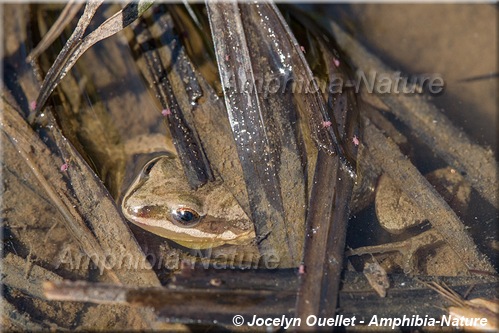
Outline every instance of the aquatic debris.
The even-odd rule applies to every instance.
[[[380,266],[378,262],[374,259],[376,261],[366,263],[364,267],[363,274],[367,279],[369,283],[378,294],[381,298],[386,296],[386,290],[389,288],[390,284],[388,279],[386,270]]]
[[[163,116],[167,117],[171,115],[171,111],[170,108],[165,108],[167,109],[163,109],[161,112]]]
[[[61,165],[60,170],[63,172],[67,171],[69,167],[69,166],[68,162],[65,162],[65,163]]]
[[[223,281],[219,278],[214,278],[210,279],[210,285],[215,286],[213,287],[218,287],[222,285],[223,283]]]
[[[355,134],[352,139],[352,141],[355,146],[359,146],[360,142],[357,136]]]

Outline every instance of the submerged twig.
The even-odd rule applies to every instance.
[[[293,317],[293,305],[296,299],[296,290],[298,282],[295,270],[252,270],[240,271],[209,269],[193,269],[190,275],[180,279],[175,279],[163,287],[140,288],[128,286],[114,286],[102,283],[72,282],[51,283],[46,285],[44,290],[47,297],[54,300],[69,300],[83,302],[128,304],[132,306],[153,308],[158,315],[158,319],[166,322],[201,323],[224,325],[233,325],[234,313],[242,315],[246,322],[253,320],[253,316],[262,317]],[[392,284],[385,298],[381,298],[374,292],[362,273],[346,272],[343,279],[343,287],[339,293],[340,303],[344,317],[356,316],[358,321],[363,320],[367,323],[375,315],[387,317],[399,317],[416,314],[422,317],[441,318],[444,303],[442,299],[434,297],[434,292],[418,280],[402,275],[391,275]],[[450,287],[462,288],[472,284],[476,286],[472,292],[472,297],[491,297],[497,280],[472,277],[449,277],[444,279]],[[300,331],[306,328],[305,320],[301,322],[301,327],[297,321],[290,327]],[[219,283],[215,285],[211,283],[215,278]],[[407,302],[408,298],[415,302]]]
[[[353,187],[353,180],[345,169],[340,166],[339,158],[334,158],[319,150],[310,203],[310,208],[307,215],[307,224],[304,261],[305,271],[301,278],[296,307],[296,314],[304,320],[310,315],[314,315],[322,317],[332,317],[336,311],[337,300],[341,275],[346,234],[349,211],[348,205]]]
[[[344,255],[348,257],[356,255],[357,256],[368,254],[375,254],[393,252],[399,252],[402,256],[402,268],[406,274],[413,273],[415,267],[414,258],[419,250],[424,246],[433,245],[444,242],[440,234],[435,229],[431,229],[420,234],[402,241],[386,244],[376,245],[347,250]]]
[[[10,289],[18,291],[30,298],[37,299],[34,303],[37,308],[42,311],[47,311],[45,306],[50,306],[67,311],[77,311],[83,313],[90,308],[80,304],[59,304],[51,302],[49,304],[43,287],[49,280],[50,284],[59,283],[63,283],[63,278],[59,275],[38,265],[34,264],[32,269],[28,278],[24,277],[23,267],[25,262],[25,259],[9,252],[3,260],[3,271],[2,284]],[[148,329],[154,328],[150,319],[155,317],[150,309],[142,308],[134,308],[127,311],[128,314],[138,313],[141,318],[141,328]],[[100,306],[99,311],[102,316],[116,316],[116,308],[110,306],[106,307]],[[16,321],[20,319],[27,320],[21,324],[25,327],[31,324],[36,325],[37,323],[34,318],[25,319],[18,315],[10,314],[10,319]],[[87,316],[82,316],[80,325],[85,326],[92,325],[95,320]],[[69,327],[74,327],[75,323],[64,321],[64,327],[57,327],[57,331],[61,330],[65,331]],[[55,323],[50,321],[50,316],[42,322],[54,328]],[[42,330],[48,330],[48,326]],[[33,330],[38,331],[33,326]]]

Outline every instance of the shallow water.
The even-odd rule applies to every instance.
[[[446,81],[446,91],[442,94],[432,99],[452,121],[480,144],[496,147],[497,83],[497,40],[495,7],[488,5],[409,5],[319,5],[306,7],[338,19],[341,24],[353,33],[389,65],[406,73],[441,73]],[[157,100],[139,73],[125,38],[121,35],[100,43],[82,57],[73,73],[74,81],[68,76],[60,88],[69,96],[84,86],[81,98],[69,98],[65,103],[76,106],[80,112],[79,123],[72,129],[67,127],[69,137],[80,140],[90,162],[114,195],[118,197],[126,173],[138,172],[127,159],[123,144],[130,138],[153,133],[163,136],[167,133]],[[45,250],[54,257],[58,247],[67,244],[68,235],[60,223],[49,220],[39,223],[34,216],[43,211],[57,219],[57,213],[53,207],[43,208],[44,198],[27,197],[35,204],[24,211],[6,213],[11,220],[4,240],[7,251],[27,257],[32,249],[22,244],[24,240],[36,240],[34,250],[39,255]],[[472,209],[463,218],[483,251],[493,258],[498,252],[491,244],[496,244],[497,212],[473,190],[470,205]],[[388,233],[378,225],[373,204],[351,219],[347,245],[353,247],[389,242],[401,239]],[[434,157],[431,151],[414,140],[413,159],[423,174],[445,164]],[[164,250],[164,243],[152,239],[141,230],[133,230],[150,251]],[[38,244],[40,230],[50,235],[48,245]],[[27,226],[28,234],[23,239],[17,239],[17,232]],[[56,97],[54,102],[59,103],[62,120],[67,110]],[[22,177],[30,171],[23,170],[17,177],[28,183],[35,181]],[[398,128],[405,131],[404,125],[395,119],[391,119]],[[14,188],[25,186],[22,181],[9,183]],[[103,115],[103,109],[111,110],[111,115]],[[45,263],[35,262],[50,267],[53,263]],[[86,126],[93,131],[84,134]],[[477,21],[474,15],[484,18]],[[61,38],[59,48],[65,39]]]
[[[490,5],[351,5],[307,5],[302,8],[321,14],[321,20],[327,24],[328,15],[368,46],[371,51],[385,61],[387,65],[406,74],[437,73],[443,77],[446,85],[443,93],[430,98],[451,119],[478,143],[496,147],[494,122],[497,81],[493,74],[497,72],[497,65],[494,59],[496,47],[495,30],[489,28],[495,24],[496,17],[490,14]],[[59,116],[69,137],[81,142],[85,154],[115,197],[119,197],[139,169],[147,161],[147,157],[141,159],[138,165],[127,154],[126,141],[143,135],[158,134],[157,151],[161,151],[161,136],[167,133],[159,113],[161,108],[138,70],[123,34],[119,34],[95,46],[82,57],[73,71],[73,84],[69,78],[61,84],[61,90],[66,92],[72,107],[81,109],[76,127],[71,130],[62,107]],[[349,239],[355,240],[349,245],[357,246],[392,238],[377,226],[372,204],[360,220],[372,225],[368,233],[357,231],[356,227],[366,230],[365,224],[353,219]],[[463,217],[471,225],[476,221],[485,221],[482,226],[475,226],[473,234],[484,235],[494,230],[497,213],[473,191],[472,209]],[[432,158],[432,151],[417,143],[413,148],[412,159],[423,174],[445,165],[442,161]],[[74,83],[81,79],[86,84],[81,100],[73,101],[70,93],[78,88]],[[66,38],[62,37],[52,48],[52,56],[44,61],[46,68]],[[393,123],[403,132],[408,132],[403,124],[392,118]],[[473,24],[472,13],[483,17],[479,24]],[[45,28],[52,23],[50,19],[46,24],[40,22],[32,28]],[[488,255],[493,255],[494,251],[482,244]],[[109,115],[103,115],[104,110],[110,110]],[[97,21],[102,21],[104,17],[97,17]],[[445,11],[447,15],[438,15]]]

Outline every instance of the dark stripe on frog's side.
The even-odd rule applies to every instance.
[[[129,215],[136,216],[140,218],[151,219],[153,219],[158,216],[167,216],[164,214],[170,214],[168,207],[161,205],[151,205],[149,206],[144,206],[133,211],[132,209],[128,208],[127,209]]]
[[[226,231],[231,230],[238,229],[242,231],[248,231],[250,228],[244,228],[244,224],[238,223],[238,221],[231,221],[228,223],[224,221],[208,216],[209,217],[201,217],[200,223],[195,226],[196,229],[202,232],[213,234],[221,234]],[[140,218],[149,219],[153,219],[157,216],[167,216],[171,213],[167,206],[155,205],[151,205],[149,206],[145,206],[141,208],[134,212],[130,212],[130,209],[128,214],[134,215]]]

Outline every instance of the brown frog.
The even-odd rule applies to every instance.
[[[122,201],[122,210],[126,218],[135,224],[144,229],[190,248],[201,249],[214,247],[226,244],[234,244],[238,245],[250,243],[255,237],[254,227],[251,221],[230,191],[226,189],[221,181],[208,183],[195,190],[190,189],[179,160],[175,155],[164,155],[153,159],[145,165],[142,171],[130,186]]]

